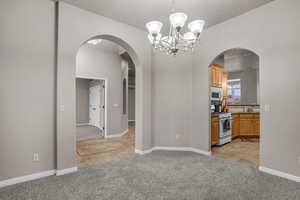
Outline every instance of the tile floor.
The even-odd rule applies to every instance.
[[[81,167],[94,164],[99,164],[109,160],[114,160],[119,158],[125,155],[131,155],[135,154],[134,148],[135,134],[135,128],[133,124],[129,125],[129,129],[128,133],[123,136],[114,138],[102,139],[94,139],[88,140],[78,141],[76,146],[77,150],[77,167]]]
[[[76,129],[76,137],[77,141],[87,140],[94,139],[98,139],[103,138],[103,134],[101,130],[98,128],[94,126],[89,125],[86,125],[82,126],[77,126]]]
[[[221,147],[213,147],[212,150],[213,155],[228,160],[245,163],[249,164],[256,167],[259,167],[259,139],[255,138],[251,138],[247,139],[236,139],[229,143]]]

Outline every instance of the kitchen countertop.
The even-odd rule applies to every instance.
[[[237,114],[260,114],[260,112],[231,112],[232,115]],[[221,114],[225,114],[225,112],[221,112],[223,113],[211,113],[211,115],[212,117],[217,116],[219,116]]]
[[[260,112],[231,112],[231,114],[260,114]]]

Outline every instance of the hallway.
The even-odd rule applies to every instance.
[[[109,160],[114,160],[124,156],[131,155],[135,154],[134,146],[135,138],[135,126],[129,123],[128,128],[129,132],[120,137],[100,139],[77,141],[76,147],[77,155],[76,153],[77,159],[77,167],[83,167],[88,165],[99,164]]]

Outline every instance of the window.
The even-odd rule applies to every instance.
[[[227,103],[230,104],[240,104],[241,102],[241,80],[239,79],[231,79],[233,80],[228,80],[228,84],[227,82],[228,88],[228,96]]]

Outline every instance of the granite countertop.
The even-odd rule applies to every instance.
[[[232,114],[232,115],[237,114],[260,114],[260,112],[228,112]],[[225,114],[225,112],[221,112],[223,113],[211,113],[212,118],[214,116],[219,116],[221,114]]]
[[[231,112],[231,114],[260,114],[260,112]]]

